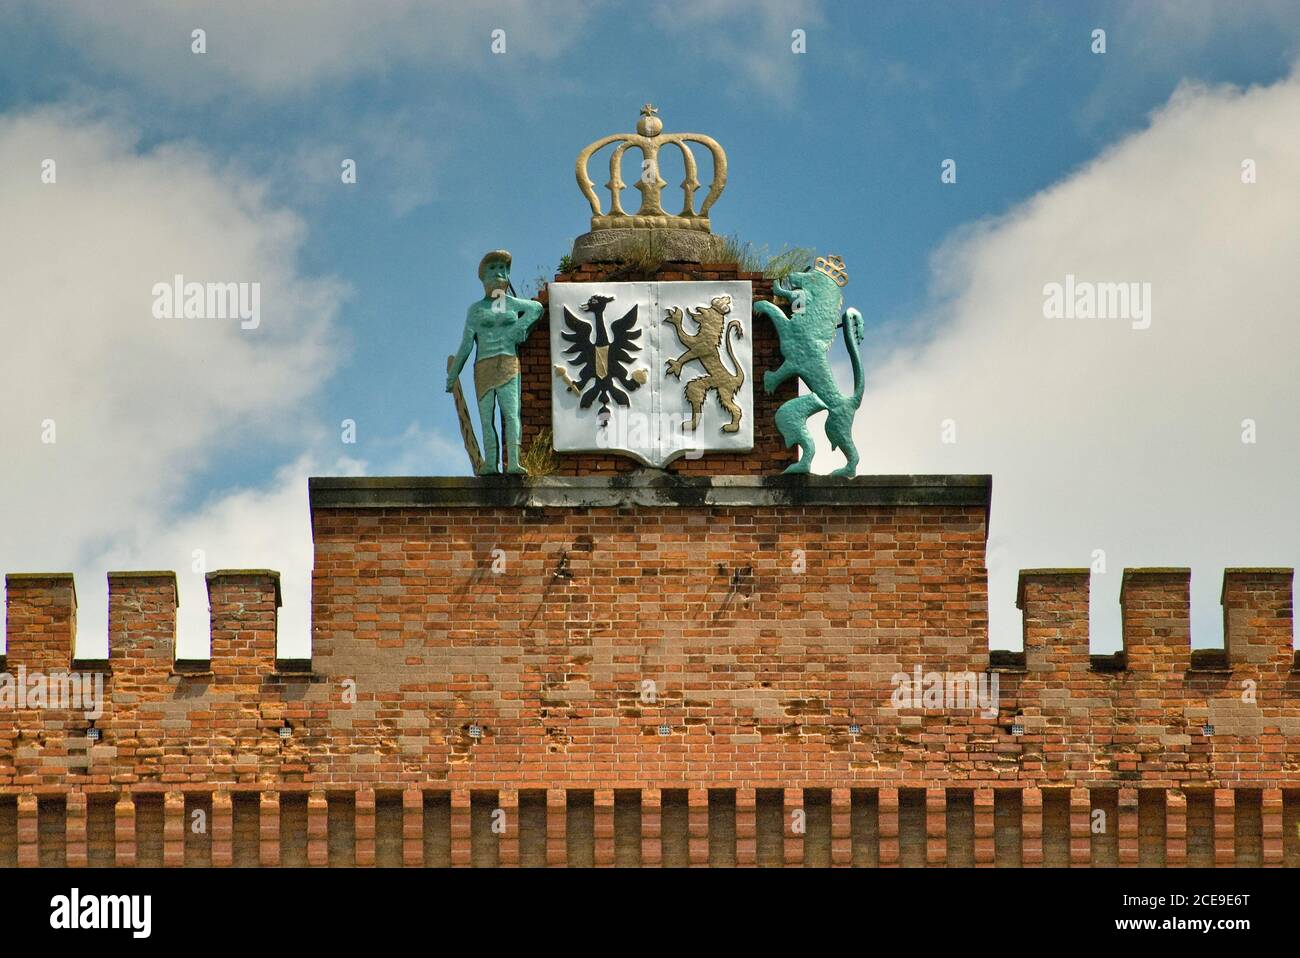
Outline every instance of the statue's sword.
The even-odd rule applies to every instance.
[[[459,377],[453,381],[452,393],[458,417],[461,434],[474,474],[477,475],[483,463],[483,458],[475,435],[469,410],[463,395]],[[450,373],[455,361],[455,356],[449,356],[447,366]]]

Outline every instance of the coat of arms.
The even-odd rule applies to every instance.
[[[698,455],[708,451],[748,451],[753,445],[751,346],[752,289],[748,282],[694,282],[549,284],[551,356],[555,377],[552,408],[555,449],[560,452],[611,451],[628,455],[658,468],[682,455]]]
[[[643,368],[632,371],[633,354],[640,351],[641,330],[636,328],[638,307],[635,303],[624,316],[607,324],[604,315],[605,308],[615,300],[613,296],[594,294],[580,308],[590,319],[579,319],[567,307],[563,307],[565,330],[559,334],[568,345],[565,353],[576,371],[576,382],[565,372],[563,377],[568,388],[578,395],[580,408],[587,409],[598,399],[601,403],[599,410],[603,416],[608,413],[608,401],[612,398],[618,405],[629,407],[629,396],[618,387],[633,391],[647,381],[647,371]]]

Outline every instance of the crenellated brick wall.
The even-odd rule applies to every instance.
[[[77,596],[71,574],[8,575],[6,677],[74,675],[101,683],[104,712],[92,720],[82,706],[0,707],[0,866],[929,866],[1300,865],[1300,674],[1295,670],[1291,569],[1227,569],[1223,578],[1224,648],[1192,651],[1188,569],[1126,569],[1121,592],[1124,650],[1111,656],[1090,655],[1088,570],[1025,570],[1015,600],[1024,618],[1022,651],[988,650],[988,602],[985,562],[991,482],[986,476],[780,477],[793,458],[772,424],[776,405],[797,393],[792,381],[771,398],[755,388],[755,450],[679,460],[660,472],[619,456],[561,455],[553,477],[312,479],[312,657],[293,661],[276,656],[279,574],[269,570],[224,570],[207,575],[212,640],[206,659],[175,660],[177,584],[172,572],[110,572],[107,660],[74,662]],[[551,367],[545,320],[522,348],[524,444],[550,425]],[[749,279],[756,299],[770,299],[771,281],[730,266],[667,265],[646,276],[615,266],[583,266],[558,281]],[[997,703],[895,702],[896,677],[936,674],[998,684]],[[754,377],[780,363],[773,329],[753,324]]]
[[[94,743],[79,709],[0,710],[0,865],[807,865],[1275,865],[1300,863],[1300,678],[1294,670],[1291,569],[1228,569],[1223,576],[1224,649],[1191,651],[1188,570],[1127,569],[1122,587],[1124,650],[1114,657],[1088,654],[1088,571],[1056,568],[1023,572],[1016,600],[1025,621],[1022,653],[987,650],[987,477],[732,478],[676,476],[647,470],[612,482],[601,479],[313,479],[313,654],[309,662],[275,658],[278,576],[262,569],[209,574],[211,659],[174,662],[176,582],[168,572],[109,575],[109,661],[71,663],[77,598],[70,575],[8,576],[8,671],[100,673],[107,700]],[[997,676],[998,709],[893,707],[893,677],[914,670]]]

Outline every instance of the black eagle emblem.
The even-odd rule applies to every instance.
[[[614,298],[597,294],[592,296],[580,308],[593,315],[590,322],[576,316],[566,307],[563,312],[567,331],[561,331],[561,338],[569,344],[564,350],[577,374],[576,382],[564,375],[569,390],[581,394],[580,407],[586,410],[599,398],[602,413],[607,412],[610,399],[622,406],[630,405],[629,396],[622,390],[634,391],[646,380],[646,370],[628,371],[635,353],[640,351],[641,330],[635,328],[639,310],[636,304],[621,318],[612,321],[607,331],[604,315],[606,307]]]

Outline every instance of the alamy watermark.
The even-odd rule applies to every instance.
[[[900,709],[978,709],[984,718],[996,718],[999,708],[999,677],[997,673],[954,672],[923,672],[918,664],[911,673],[897,672],[890,678],[894,689],[890,701],[892,708]]]
[[[106,895],[84,894],[74,886],[67,895],[57,895],[50,899],[50,927],[55,930],[129,930],[135,939],[147,939],[151,934],[152,895],[143,894]]]
[[[1050,319],[1118,319],[1129,320],[1133,329],[1144,330],[1150,327],[1152,316],[1152,284],[1148,282],[1097,282],[1076,280],[1074,274],[1067,274],[1064,283],[1050,282],[1043,286],[1043,317]]]
[[[599,449],[631,450],[651,459],[653,450],[663,441],[659,437],[672,437],[670,443],[674,449],[683,451],[687,459],[700,459],[705,451],[693,432],[685,428],[686,424],[680,413],[662,412],[656,415],[620,409],[611,411],[598,420],[599,426],[596,436],[596,444]]]
[[[0,711],[35,709],[74,710],[83,711],[87,719],[93,721],[102,717],[104,701],[102,672],[65,672],[48,674],[35,671],[29,672],[25,666],[20,666],[16,674],[7,672],[0,673]]]
[[[176,274],[171,282],[158,282],[152,288],[153,301],[152,315],[159,319],[239,319],[241,328],[248,330],[260,327],[260,282],[186,282],[182,274]]]

